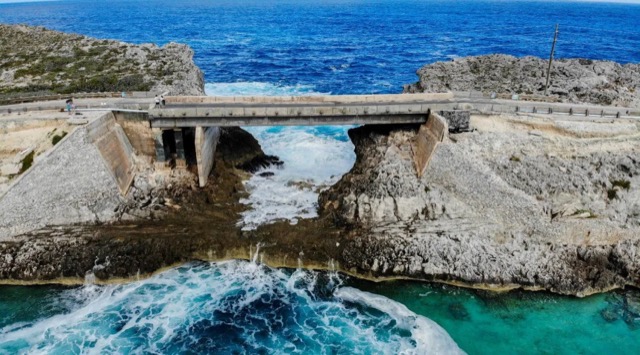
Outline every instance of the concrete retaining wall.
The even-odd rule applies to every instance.
[[[204,187],[207,183],[208,177],[213,167],[214,161],[214,156],[220,136],[220,127],[196,127],[195,143],[198,174],[198,178],[200,187]]]
[[[155,150],[154,139],[160,131],[159,129],[153,130],[149,127],[148,115],[145,113],[114,112],[115,117],[117,124],[121,126],[129,140],[135,152],[139,156],[143,156],[152,158],[155,157]]]
[[[448,126],[446,120],[437,114],[430,113],[427,122],[421,126],[412,145],[414,163],[418,177],[420,178],[425,172],[433,153],[436,149],[438,144],[443,140],[445,135],[448,131]]]
[[[108,113],[86,125],[87,135],[89,139],[98,149],[107,167],[115,181],[121,194],[125,196],[134,178],[134,165],[133,158],[134,150],[127,136],[121,126],[116,123],[115,117],[112,113]]]
[[[86,127],[78,127],[50,150],[41,156],[34,165],[12,184],[4,196],[0,197],[0,240],[49,225],[64,225],[80,223],[91,223],[104,222],[114,219],[115,209],[121,202],[121,195],[110,170],[105,163],[100,151],[89,136]],[[91,127],[95,134],[109,120],[105,120]]]

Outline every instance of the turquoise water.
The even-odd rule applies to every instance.
[[[564,297],[543,292],[532,292],[516,291],[500,294],[494,294],[443,285],[406,282],[397,282],[376,284],[355,282],[360,289],[380,294],[402,303],[415,313],[429,317],[444,328],[463,350],[471,354],[503,354],[507,353],[532,354],[581,354],[636,353],[640,350],[640,313],[631,314],[625,311],[621,294],[617,292],[592,296],[584,298]],[[618,318],[605,320],[603,313]],[[635,297],[640,297],[636,290]]]
[[[633,353],[640,345],[640,315],[626,312],[621,292],[583,298],[561,297],[539,292],[489,293],[436,284],[405,282],[375,283],[343,277],[337,274],[274,269],[249,262],[234,261],[223,263],[193,263],[167,271],[150,279],[119,286],[54,287],[50,286],[2,286],[0,292],[0,353],[123,353],[147,351],[162,353],[205,352],[236,353],[333,353],[392,354],[403,352],[410,354],[457,352],[457,346],[469,354],[524,353],[539,354],[576,353],[580,354]],[[608,311],[612,319],[604,320],[603,311]]]

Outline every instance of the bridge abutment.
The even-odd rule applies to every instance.
[[[428,166],[429,162],[439,143],[443,141],[445,136],[448,132],[448,125],[446,120],[438,114],[431,112],[428,116],[427,122],[420,126],[418,133],[412,145],[413,158],[418,178],[422,177]]]

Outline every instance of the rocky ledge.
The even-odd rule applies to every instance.
[[[105,282],[143,276],[169,266],[196,259],[216,261],[254,258],[259,251],[261,261],[275,267],[300,267],[337,270],[368,279],[403,278],[442,282],[499,290],[520,287],[580,296],[630,285],[640,286],[640,171],[638,124],[623,121],[594,123],[579,121],[552,121],[547,118],[488,116],[471,116],[472,132],[453,134],[439,144],[424,175],[417,179],[410,146],[419,128],[412,126],[365,126],[348,131],[358,155],[354,167],[337,184],[320,194],[321,217],[306,219],[293,226],[284,221],[262,226],[254,231],[241,231],[236,223],[245,207],[238,201],[245,196],[242,180],[257,166],[271,162],[248,133],[236,128],[223,131],[210,182],[205,188],[184,187],[153,201],[139,185],[141,200],[153,213],[162,212],[162,218],[138,218],[132,221],[109,225],[48,227],[0,242],[0,282],[83,282],[83,278]]]
[[[531,56],[519,58],[507,55],[495,54],[494,55],[474,56],[455,59],[449,62],[439,62],[427,65],[418,70],[419,81],[410,85],[405,85],[404,91],[409,93],[424,92],[467,91],[472,90],[486,92],[538,95],[544,94],[546,79],[548,60]],[[640,107],[640,64],[631,63],[623,65],[615,62],[584,59],[559,59],[554,61],[550,78],[549,94],[567,102],[576,102],[633,107]]]
[[[25,93],[37,93],[41,94],[58,93],[140,91],[169,92],[174,95],[204,95],[204,79],[202,71],[193,63],[193,50],[185,44],[170,43],[162,47],[152,44],[137,45],[111,40],[101,40],[79,35],[63,33],[42,28],[20,25],[0,25],[0,94],[13,95]]]
[[[395,277],[442,281],[498,289],[517,287],[544,289],[563,294],[583,295],[631,285],[640,286],[640,138],[637,122],[599,122],[564,121],[533,117],[471,116],[471,125],[476,131],[452,135],[438,146],[424,175],[417,179],[410,146],[418,127],[387,127],[365,126],[348,131],[357,153],[356,165],[335,185],[320,195],[320,207],[325,215],[352,230],[340,257],[342,269],[376,278]]]

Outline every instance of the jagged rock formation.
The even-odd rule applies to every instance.
[[[135,45],[112,40],[103,40],[77,35],[48,30],[43,28],[20,25],[0,25],[0,94],[37,93],[117,92],[124,91],[152,91],[160,93],[167,91],[174,95],[204,95],[204,82],[203,73],[193,62],[193,50],[185,44],[170,43],[162,47],[151,44]]]
[[[410,85],[405,85],[404,91],[409,93],[422,92],[464,91],[473,90],[487,92],[542,95],[544,91],[548,61],[544,59],[529,56],[520,58],[499,54],[461,58],[448,62],[438,62],[427,65],[418,70],[419,81]],[[583,59],[559,59],[554,61],[550,81],[549,94],[558,97],[564,101],[635,107],[640,107],[640,64],[628,64],[622,65],[614,62]]]
[[[640,136],[637,123],[594,123],[570,121],[550,122],[546,119],[494,117],[471,117],[476,132],[452,135],[450,140],[439,144],[423,177],[418,179],[412,165],[410,146],[416,127],[387,128],[366,126],[350,130],[349,135],[354,143],[357,157],[355,165],[337,184],[321,194],[320,209],[337,221],[354,227],[353,237],[344,248],[342,257],[343,267],[354,272],[378,276],[435,279],[502,286],[518,285],[580,295],[626,285],[640,285],[640,182]],[[620,124],[621,132],[611,128]]]

